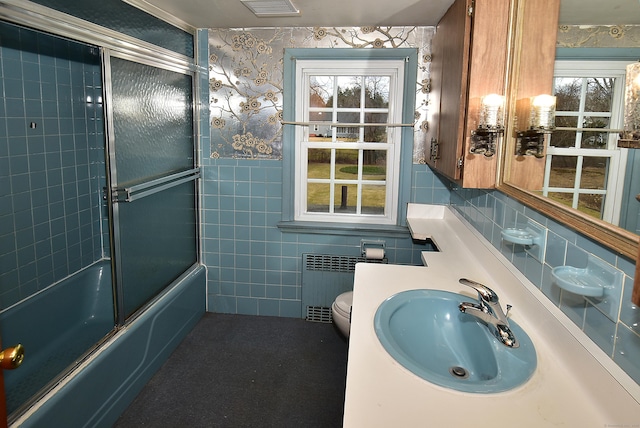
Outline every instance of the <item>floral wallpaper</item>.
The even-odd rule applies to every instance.
[[[563,25],[559,27],[557,43],[558,47],[576,48],[577,47],[615,47],[619,48],[628,47],[640,47],[640,26],[636,25],[609,25],[605,26],[567,25]]]
[[[369,48],[373,49],[398,48],[415,48],[419,50],[418,77],[415,88],[416,93],[414,155],[414,163],[424,163],[424,137],[428,126],[427,119],[428,95],[430,87],[429,74],[431,39],[436,27],[350,27],[328,28],[318,27],[312,28],[300,27],[253,29],[209,29],[209,75],[211,123],[211,158],[260,159],[282,159],[282,118],[283,64],[285,48]]]

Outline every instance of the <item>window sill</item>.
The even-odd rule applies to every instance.
[[[301,233],[314,234],[337,235],[360,236],[370,236],[394,238],[406,238],[411,236],[409,230],[406,226],[382,225],[343,223],[317,222],[291,221],[281,221],[276,226],[284,233]]]

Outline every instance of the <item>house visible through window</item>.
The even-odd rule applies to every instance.
[[[624,174],[624,163],[621,158],[622,152],[616,148],[617,133],[597,130],[621,128],[625,65],[614,62],[595,62],[557,61],[554,81],[554,92],[557,99],[556,116],[556,127],[571,130],[557,130],[552,134],[548,149],[543,194],[588,214],[615,224],[619,215],[620,203],[622,186],[616,185]]]
[[[402,110],[405,61],[399,60],[338,60],[334,61],[298,60],[296,64],[296,87],[295,120],[306,125],[295,127],[295,220],[333,222],[346,222],[395,224],[397,220],[399,193],[399,174],[402,130],[399,126],[386,126],[402,124]]]

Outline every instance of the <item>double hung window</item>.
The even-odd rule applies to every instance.
[[[385,224],[396,224],[398,214],[400,173],[405,60],[349,60],[297,60],[295,72],[296,88],[295,119],[296,123],[294,140],[295,150],[295,221],[345,222]]]

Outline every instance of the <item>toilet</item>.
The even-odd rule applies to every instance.
[[[337,296],[332,305],[332,316],[333,322],[344,336],[348,338],[350,333],[350,318],[353,299],[353,291],[348,291]]]

